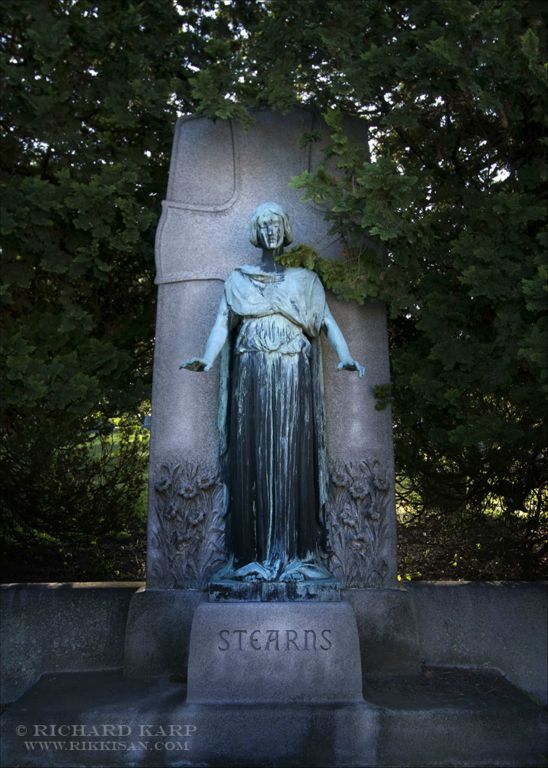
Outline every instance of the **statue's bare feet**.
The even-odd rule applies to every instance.
[[[262,580],[269,580],[271,577],[269,571],[261,564],[255,561],[243,566],[235,570],[232,578],[236,579],[240,579],[248,582],[252,582]]]
[[[279,581],[285,582],[294,581],[302,581],[305,577],[302,572],[302,561],[296,559],[289,562],[289,563],[283,570],[279,577]]]
[[[305,578],[303,574],[299,571],[293,571],[290,573],[282,573],[279,580],[283,582],[288,582],[301,581]]]
[[[331,574],[327,570],[322,564],[315,561],[308,562],[297,559],[290,562],[279,576],[279,580],[284,582],[293,581],[314,580],[331,578]]]
[[[322,565],[318,563],[303,563],[300,569],[300,571],[305,579],[312,580],[324,579],[333,578],[327,569]]]
[[[241,577],[243,581],[248,582],[264,581],[264,577],[258,572],[253,571],[249,573],[242,577]]]

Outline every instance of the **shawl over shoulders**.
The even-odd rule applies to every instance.
[[[317,275],[312,271],[302,268],[286,268],[283,273],[268,273],[255,266],[245,265],[236,269],[230,274],[225,283],[225,296],[228,306],[235,315],[242,317],[258,317],[274,314],[280,314],[301,327],[309,337],[314,338],[318,336],[324,321],[326,305],[324,289]]]

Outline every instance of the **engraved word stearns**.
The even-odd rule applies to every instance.
[[[263,630],[257,629],[250,631],[243,629],[223,629],[218,632],[219,637],[218,650],[223,652],[231,650],[280,651],[329,651],[333,645],[330,628],[319,631],[311,629],[296,630],[292,629],[275,629]]]

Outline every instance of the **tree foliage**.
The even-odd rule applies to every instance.
[[[153,309],[153,237],[159,213],[159,201],[165,188],[173,126],[178,111],[192,109],[192,75],[197,63],[209,62],[205,44],[219,22],[189,10],[183,18],[171,0],[119,4],[66,0],[3,2],[2,68],[3,72],[1,178],[6,191],[2,224],[3,270],[2,306],[10,333],[3,349],[7,372],[3,403],[7,429],[19,429],[40,410],[42,417],[78,425],[98,408],[104,416],[137,406],[149,392]],[[182,29],[182,20],[196,18],[196,31]]]
[[[381,298],[389,305],[393,388],[378,395],[393,405],[402,508],[409,518],[406,530],[444,536],[451,557],[459,534],[486,550],[485,531],[489,530],[489,568],[472,571],[476,575],[530,577],[541,568],[547,453],[544,413],[547,388],[546,240],[544,218],[546,81],[543,5],[532,0],[418,0],[412,3],[371,0],[297,0],[182,2],[147,0],[119,4],[81,0],[4,2],[2,136],[0,172],[7,190],[2,232],[4,263],[5,380],[2,452],[13,462],[24,433],[34,446],[51,445],[44,467],[60,446],[79,445],[91,424],[138,408],[149,388],[153,313],[152,240],[166,178],[173,124],[177,111],[252,121],[251,108],[287,109],[302,102],[322,111],[332,130],[326,163],[295,181],[305,196],[327,206],[332,227],[344,244],[344,262],[324,262],[305,247],[287,256],[314,268],[337,295],[360,302]],[[366,147],[351,143],[342,128],[345,113],[359,119],[370,140]],[[17,513],[28,518],[35,513],[23,506]]]
[[[2,441],[0,445],[6,516],[14,530],[35,530],[37,544],[45,531],[52,541],[70,540],[68,521],[71,516],[85,526],[84,500],[90,501],[90,477],[96,472],[104,479],[104,462],[96,456],[96,429],[108,430],[109,419],[125,413],[135,415],[149,394],[154,311],[153,240],[160,200],[165,189],[173,127],[178,109],[191,110],[193,61],[207,62],[206,41],[219,22],[188,9],[185,18],[196,21],[196,31],[182,29],[183,18],[171,0],[119,3],[60,0],[8,0],[2,4],[2,76],[0,171],[3,189],[1,310],[2,314]],[[110,522],[113,530],[134,517],[135,480],[143,484],[143,457],[128,444],[112,459],[129,482],[125,496],[119,488],[111,498],[102,479],[93,484],[93,494],[102,501],[103,513],[88,503],[87,540],[96,540],[104,510],[116,511]]]
[[[24,433],[11,437],[9,451],[4,451],[2,459],[3,485],[8,499],[0,523],[3,569],[9,581],[75,581],[143,578],[146,541],[144,521],[145,505],[144,481],[147,455],[148,435],[126,417],[114,431],[97,429],[78,445],[74,439],[53,440],[45,445],[46,434],[40,442]]]
[[[242,85],[233,85],[238,99],[283,108],[299,101],[321,107],[331,128],[330,162],[294,181],[311,201],[327,204],[333,229],[344,242],[346,259],[343,265],[321,261],[302,248],[286,261],[313,265],[337,295],[361,302],[382,297],[390,311],[396,447],[402,505],[416,526],[458,526],[477,538],[478,525],[494,515],[499,522],[491,570],[526,578],[536,573],[545,554],[542,515],[546,499],[547,442],[544,415],[548,388],[545,201],[542,194],[546,179],[546,72],[542,56],[545,45],[542,5],[535,2],[516,3],[499,0],[452,2],[391,2],[331,0],[321,3],[278,0],[260,5],[241,52]],[[343,113],[360,119],[370,140],[365,148],[348,141],[343,128]],[[508,543],[518,537],[519,552]]]

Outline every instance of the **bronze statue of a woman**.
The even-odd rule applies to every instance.
[[[194,371],[208,371],[222,350],[220,430],[223,438],[222,463],[229,496],[227,535],[229,562],[215,578],[276,581],[329,578],[319,555],[327,480],[320,333],[323,329],[340,360],[338,369],[353,370],[364,376],[364,367],[352,358],[344,338],[327,305],[323,287],[317,275],[304,268],[284,268],[274,260],[292,240],[288,217],[277,203],[264,203],[255,210],[250,224],[250,241],[263,250],[260,266],[245,265],[234,270],[225,282],[224,293],[203,356],[186,361],[179,367]]]

